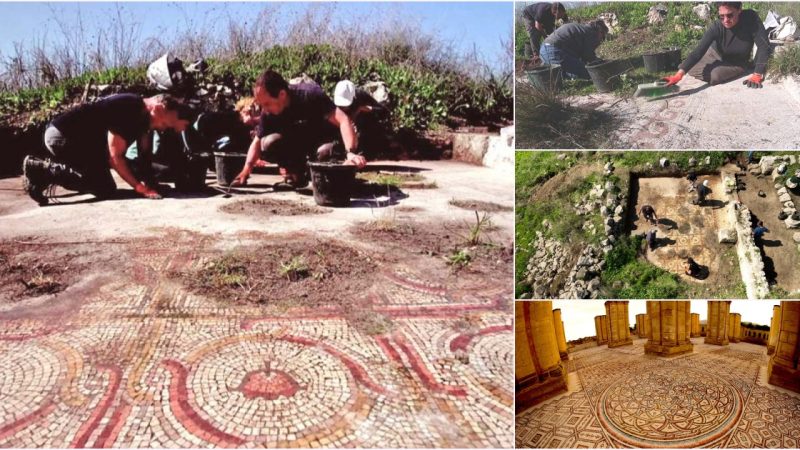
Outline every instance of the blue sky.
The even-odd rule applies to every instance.
[[[420,21],[424,30],[438,30],[444,39],[453,43],[461,51],[470,51],[474,46],[491,64],[503,57],[500,40],[509,40],[513,24],[513,7],[511,2],[439,2],[435,3],[421,2],[340,2],[335,4],[333,20],[366,13],[380,14],[399,13]],[[8,56],[16,40],[30,43],[33,39],[46,37],[51,42],[62,38],[53,15],[75,23],[79,9],[84,21],[84,29],[94,30],[101,26],[101,18],[106,17],[116,9],[116,3],[87,2],[81,3],[61,2],[0,2],[0,54]],[[243,20],[260,11],[265,3],[253,2],[244,3],[194,2],[126,2],[120,4],[128,18],[142,24],[142,36],[154,35],[176,23],[184,23],[187,17],[195,23],[207,23],[219,17],[226,21],[228,16]],[[303,13],[310,4],[303,2],[281,3],[282,19],[289,23],[292,17]]]

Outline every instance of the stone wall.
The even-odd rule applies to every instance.
[[[746,288],[747,298],[752,299],[763,299],[769,295],[769,286],[764,269],[764,264],[761,254],[760,249],[756,246],[751,227],[751,214],[748,208],[739,202],[732,202],[727,206],[728,222],[733,224],[736,231],[737,239],[736,244],[741,276]]]

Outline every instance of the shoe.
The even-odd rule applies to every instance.
[[[45,193],[50,187],[50,183],[46,180],[49,180],[48,161],[39,159],[29,155],[23,160],[23,190],[35,201],[41,206],[47,205],[49,200]]]

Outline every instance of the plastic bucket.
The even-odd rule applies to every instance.
[[[622,60],[612,60],[595,64],[586,66],[593,83],[598,92],[611,92],[619,83],[619,76],[627,70],[630,66],[629,62]]]
[[[352,165],[343,165],[339,163],[329,163],[309,162],[314,200],[318,205],[327,206],[341,207],[350,205],[350,200],[355,182],[356,166]]]
[[[528,78],[537,89],[544,91],[556,91],[561,90],[563,78],[561,66],[557,64],[552,65],[546,64],[527,71]]]
[[[669,47],[656,52],[647,53],[643,55],[644,65],[647,72],[652,73],[662,72],[676,69],[680,63],[681,51],[679,47]]]
[[[681,48],[676,46],[670,47],[666,49],[669,53],[669,57],[670,63],[669,70],[677,70],[682,60]]]
[[[214,152],[217,183],[223,186],[229,186],[240,172],[243,168],[246,160],[246,155],[241,153],[234,153]]]

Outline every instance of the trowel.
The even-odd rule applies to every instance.
[[[634,92],[634,97],[657,97],[679,91],[679,87],[676,85],[667,86],[667,81],[657,81],[652,83],[639,84],[635,93]]]

